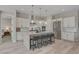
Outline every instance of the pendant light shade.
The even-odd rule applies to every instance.
[[[34,20],[34,16],[33,12],[34,14],[33,9],[34,5],[32,5],[32,10],[31,14],[32,12],[31,16],[31,20]]]
[[[40,10],[40,21],[42,19],[41,14],[41,7]]]

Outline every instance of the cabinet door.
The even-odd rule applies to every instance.
[[[74,41],[74,33],[67,33],[68,40],[70,41]]]
[[[73,17],[68,17],[63,19],[63,27],[75,27],[75,16],[71,16]]]
[[[67,33],[66,32],[62,32],[61,35],[62,39],[68,40],[67,39]]]
[[[17,32],[17,40],[23,40],[22,33],[23,32]]]
[[[74,41],[74,33],[72,33],[62,32],[62,37],[61,35],[62,39],[64,39],[70,41]]]

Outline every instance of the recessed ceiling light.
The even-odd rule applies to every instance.
[[[40,24],[43,22],[39,21]]]
[[[25,9],[20,9],[23,10]]]
[[[34,23],[33,19],[31,22],[32,23]]]
[[[62,11],[65,11],[63,8]]]

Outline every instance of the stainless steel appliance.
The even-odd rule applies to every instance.
[[[61,21],[54,21],[53,24],[53,29],[55,36],[56,39],[61,39]]]

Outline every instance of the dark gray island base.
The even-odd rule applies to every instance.
[[[30,49],[33,50],[37,48],[42,48],[40,47],[47,46],[49,44],[51,44],[55,42],[54,35],[53,33],[38,33],[34,34],[31,34],[30,37]]]

